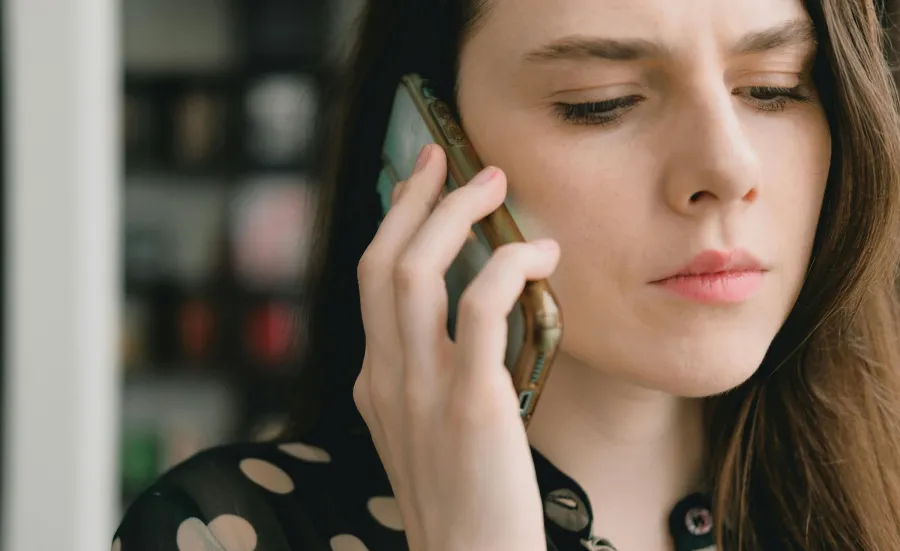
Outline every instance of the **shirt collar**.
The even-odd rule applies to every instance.
[[[589,498],[579,484],[555,466],[532,446],[532,454],[539,488],[544,506],[545,526],[550,548],[565,551],[584,549],[588,551],[617,551],[612,543],[603,538],[602,519],[596,527]],[[669,516],[669,528],[674,544],[674,551],[693,551],[714,549],[714,540],[711,507],[707,494],[697,493],[685,497],[676,504]]]

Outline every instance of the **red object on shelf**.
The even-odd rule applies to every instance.
[[[249,317],[247,327],[247,335],[253,360],[266,364],[280,364],[290,360],[295,333],[297,326],[296,322],[298,312],[295,306],[284,303],[271,303],[257,308]]]
[[[185,354],[191,359],[200,359],[208,354],[212,345],[215,327],[215,317],[210,306],[206,301],[199,299],[195,299],[185,302],[179,314],[179,324],[182,346]]]

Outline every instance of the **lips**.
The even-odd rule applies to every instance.
[[[726,272],[737,272],[762,271],[762,263],[745,249],[735,249],[730,251],[710,250],[703,251],[676,272],[669,275],[657,281],[680,276],[708,275]]]
[[[761,286],[765,270],[760,261],[744,249],[735,249],[730,251],[711,250],[703,251],[674,273],[651,283],[685,298],[695,301],[709,303],[732,303],[741,302],[751,297]]]

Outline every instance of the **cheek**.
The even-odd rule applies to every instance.
[[[564,140],[530,140],[516,139],[516,150],[493,156],[496,163],[503,167],[509,179],[509,194],[507,203],[527,238],[551,236],[559,241],[581,246],[591,242],[609,242],[610,237],[627,241],[631,232],[630,227],[648,214],[654,193],[650,187],[633,184],[648,181],[650,176],[637,167],[647,166],[620,150],[611,156],[598,147],[586,146],[578,150]]]
[[[768,231],[767,237],[779,245],[779,255],[786,264],[795,266],[794,270],[805,272],[811,251],[820,214],[831,162],[831,141],[829,128],[823,113],[817,113],[785,127],[783,132],[769,132],[756,141],[762,168],[763,189],[768,198],[761,206],[771,211],[771,218],[768,225],[761,219],[760,231]]]
[[[525,238],[553,237],[561,244],[562,257],[556,276],[556,287],[567,286],[567,279],[580,280],[587,276],[593,287],[620,287],[629,274],[634,275],[634,264],[639,264],[640,257],[634,244],[644,242],[653,236],[643,233],[653,227],[650,217],[652,201],[649,191],[638,186],[626,187],[610,173],[615,170],[602,155],[573,155],[560,150],[554,158],[521,156],[528,162],[518,161],[507,165],[510,185],[507,203]],[[565,294],[566,288],[557,288],[558,293]]]
[[[484,162],[502,167],[509,180],[508,207],[526,239],[552,237],[560,243],[562,252],[560,264],[551,279],[554,289],[569,311],[568,317],[572,320],[575,310],[597,311],[577,305],[604,304],[604,315],[625,314],[633,307],[635,281],[642,281],[647,274],[647,266],[659,262],[651,258],[660,225],[659,189],[653,184],[659,171],[652,154],[655,150],[636,138],[625,144],[606,139],[598,132],[577,138],[549,128],[540,133],[528,132],[537,123],[507,112],[503,124],[484,124],[487,119],[480,119],[471,137]]]
[[[508,206],[526,238],[551,237],[561,243],[561,262],[549,280],[563,307],[567,328],[567,348],[570,353],[596,346],[596,330],[613,323],[632,336],[641,334],[638,319],[643,309],[637,287],[646,279],[648,265],[654,264],[654,235],[660,225],[652,186],[634,184],[651,180],[647,163],[637,163],[621,152],[611,157],[597,152],[547,149],[543,142],[542,154],[527,155],[528,150],[505,164],[510,182]],[[622,177],[623,165],[643,168],[629,171],[630,177]]]

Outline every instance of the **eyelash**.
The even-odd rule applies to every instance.
[[[556,103],[556,113],[563,121],[574,124],[593,125],[605,126],[614,123],[632,108],[639,104],[644,99],[640,96],[633,95],[596,102],[587,102],[574,104],[562,103]],[[801,85],[793,88],[771,87],[749,87],[750,94],[762,95],[762,98],[749,97],[759,110],[766,112],[778,112],[784,110],[792,102],[807,102],[812,99],[812,95],[806,91],[805,86]],[[740,95],[737,91],[734,95]]]
[[[556,104],[557,113],[563,121],[575,124],[594,125],[607,125],[614,122],[644,99],[633,95],[596,102],[587,102],[574,104],[560,103]]]

